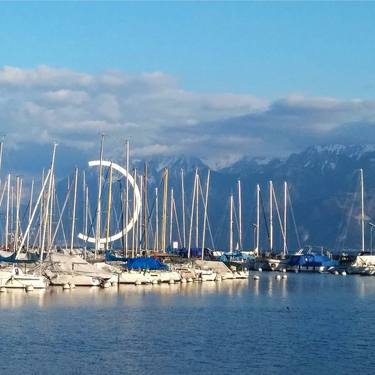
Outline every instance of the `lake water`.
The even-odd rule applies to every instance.
[[[0,374],[185,374],[352,374],[356,372],[363,374],[374,374],[375,367],[375,277],[339,276],[316,274],[288,274],[288,280],[276,280],[274,273],[262,273],[259,280],[228,280],[220,283],[150,286],[123,286],[109,289],[79,288],[69,291],[56,288],[28,293],[21,291],[8,291],[0,295],[0,331],[1,337]]]

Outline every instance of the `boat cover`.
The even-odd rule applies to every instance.
[[[320,266],[328,267],[335,266],[337,265],[337,261],[333,260],[328,257],[324,255],[308,254],[304,254],[300,255],[294,255],[290,257],[289,264],[291,266],[316,267],[322,267]]]
[[[16,253],[12,253],[7,251],[1,251],[0,254],[0,262],[15,263],[33,263],[38,261],[39,259],[39,255],[37,254],[25,253],[27,254],[22,253],[18,259],[16,259]]]
[[[126,267],[129,269],[141,269],[154,270],[158,270],[167,269],[167,266],[164,264],[159,260],[155,258],[147,257],[141,257],[137,258],[130,258],[127,260]]]

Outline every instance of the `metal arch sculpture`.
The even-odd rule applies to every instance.
[[[137,221],[140,213],[141,203],[141,198],[139,189],[133,177],[123,168],[117,164],[109,161],[105,161],[95,160],[88,163],[89,167],[98,166],[111,167],[127,178],[130,184],[134,190],[135,204],[135,208],[134,215],[123,230],[113,235],[108,237],[108,242],[112,242],[118,240],[131,230]],[[96,238],[92,237],[79,233],[77,237],[86,242],[94,243],[98,242]],[[99,238],[99,244],[107,244],[107,239],[105,238]]]

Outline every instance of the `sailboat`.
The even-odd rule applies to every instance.
[[[286,181],[284,184],[284,212],[283,223],[281,223],[280,213],[278,208],[272,181],[269,181],[269,249],[269,253],[260,253],[260,187],[258,184],[256,189],[257,195],[257,215],[255,228],[256,230],[256,245],[254,251],[255,259],[251,259],[249,263],[250,267],[254,269],[260,269],[268,271],[279,271],[286,270],[288,261],[287,256],[288,252],[287,247],[287,238],[286,234],[287,228],[287,193],[288,189]],[[278,254],[275,253],[274,248],[274,225],[273,221],[274,207],[274,201],[276,204],[276,209],[278,216],[281,232],[283,239],[283,250]]]
[[[79,256],[73,256],[69,254],[57,253],[51,253],[45,262],[44,269],[44,273],[48,278],[51,285],[58,286],[70,285],[81,286],[98,286],[103,285],[107,282],[117,282],[117,278],[113,273],[106,270],[100,270],[93,264],[91,264]]]
[[[29,287],[33,287],[35,289],[45,289],[48,285],[48,281],[45,277],[37,275],[38,274],[28,272],[28,273],[23,272],[21,268],[15,265],[11,265],[0,269],[0,287],[21,289],[25,289]]]
[[[1,260],[6,262],[0,270],[0,286],[8,288],[32,288],[43,289],[48,286],[48,280],[40,273],[40,268],[36,267],[32,270],[27,270],[26,265],[24,272],[18,265],[22,263],[28,264],[37,259],[27,256],[27,252],[23,254],[24,245],[27,244],[26,249],[27,251],[30,230],[33,221],[48,183],[47,207],[49,207],[49,200],[52,187],[52,183],[54,163],[55,158],[56,144],[54,144],[52,158],[51,166],[45,178],[42,182],[42,186],[36,204],[31,212],[31,198],[30,203],[29,219],[27,227],[21,238],[20,213],[20,209],[22,186],[22,181],[18,176],[16,182],[16,207],[15,230],[13,244],[13,253],[9,252],[8,240],[9,230],[9,193],[11,181],[11,176],[8,174],[7,185],[8,194],[7,201],[6,226],[5,232],[6,242],[5,251],[1,255]],[[44,258],[43,249],[41,249],[38,260],[42,262]],[[43,234],[45,235],[46,231],[46,225],[45,224]],[[48,210],[46,210],[46,217],[48,217]]]
[[[269,191],[270,195],[269,199],[270,205],[270,250],[271,256],[265,260],[264,269],[272,271],[282,271],[287,269],[288,262],[287,255],[288,252],[287,247],[287,239],[286,235],[287,227],[287,206],[288,188],[286,180],[284,183],[284,210],[283,223],[280,222],[281,233],[283,240],[283,250],[275,256],[273,256],[274,252],[273,234],[273,200],[275,203],[277,213],[280,221],[280,215],[279,210],[277,203],[274,188],[271,180],[269,183]]]
[[[355,260],[348,266],[347,271],[348,273],[355,274],[373,275],[375,267],[375,257],[372,253],[365,250],[365,219],[364,196],[364,182],[363,169],[360,169],[361,198],[361,249],[360,253],[356,256]]]

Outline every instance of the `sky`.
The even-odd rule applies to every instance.
[[[315,143],[358,143],[373,141],[375,134],[375,3],[339,2],[284,3],[283,2],[156,2],[138,3],[102,2],[38,3],[0,3],[0,133],[5,135],[8,149],[25,151],[37,144],[44,147],[55,140],[83,152],[98,147],[98,133],[106,132],[113,156],[121,152],[125,138],[131,139],[135,156],[146,157],[157,155],[196,154],[214,167],[227,165],[245,156],[284,156]]]

